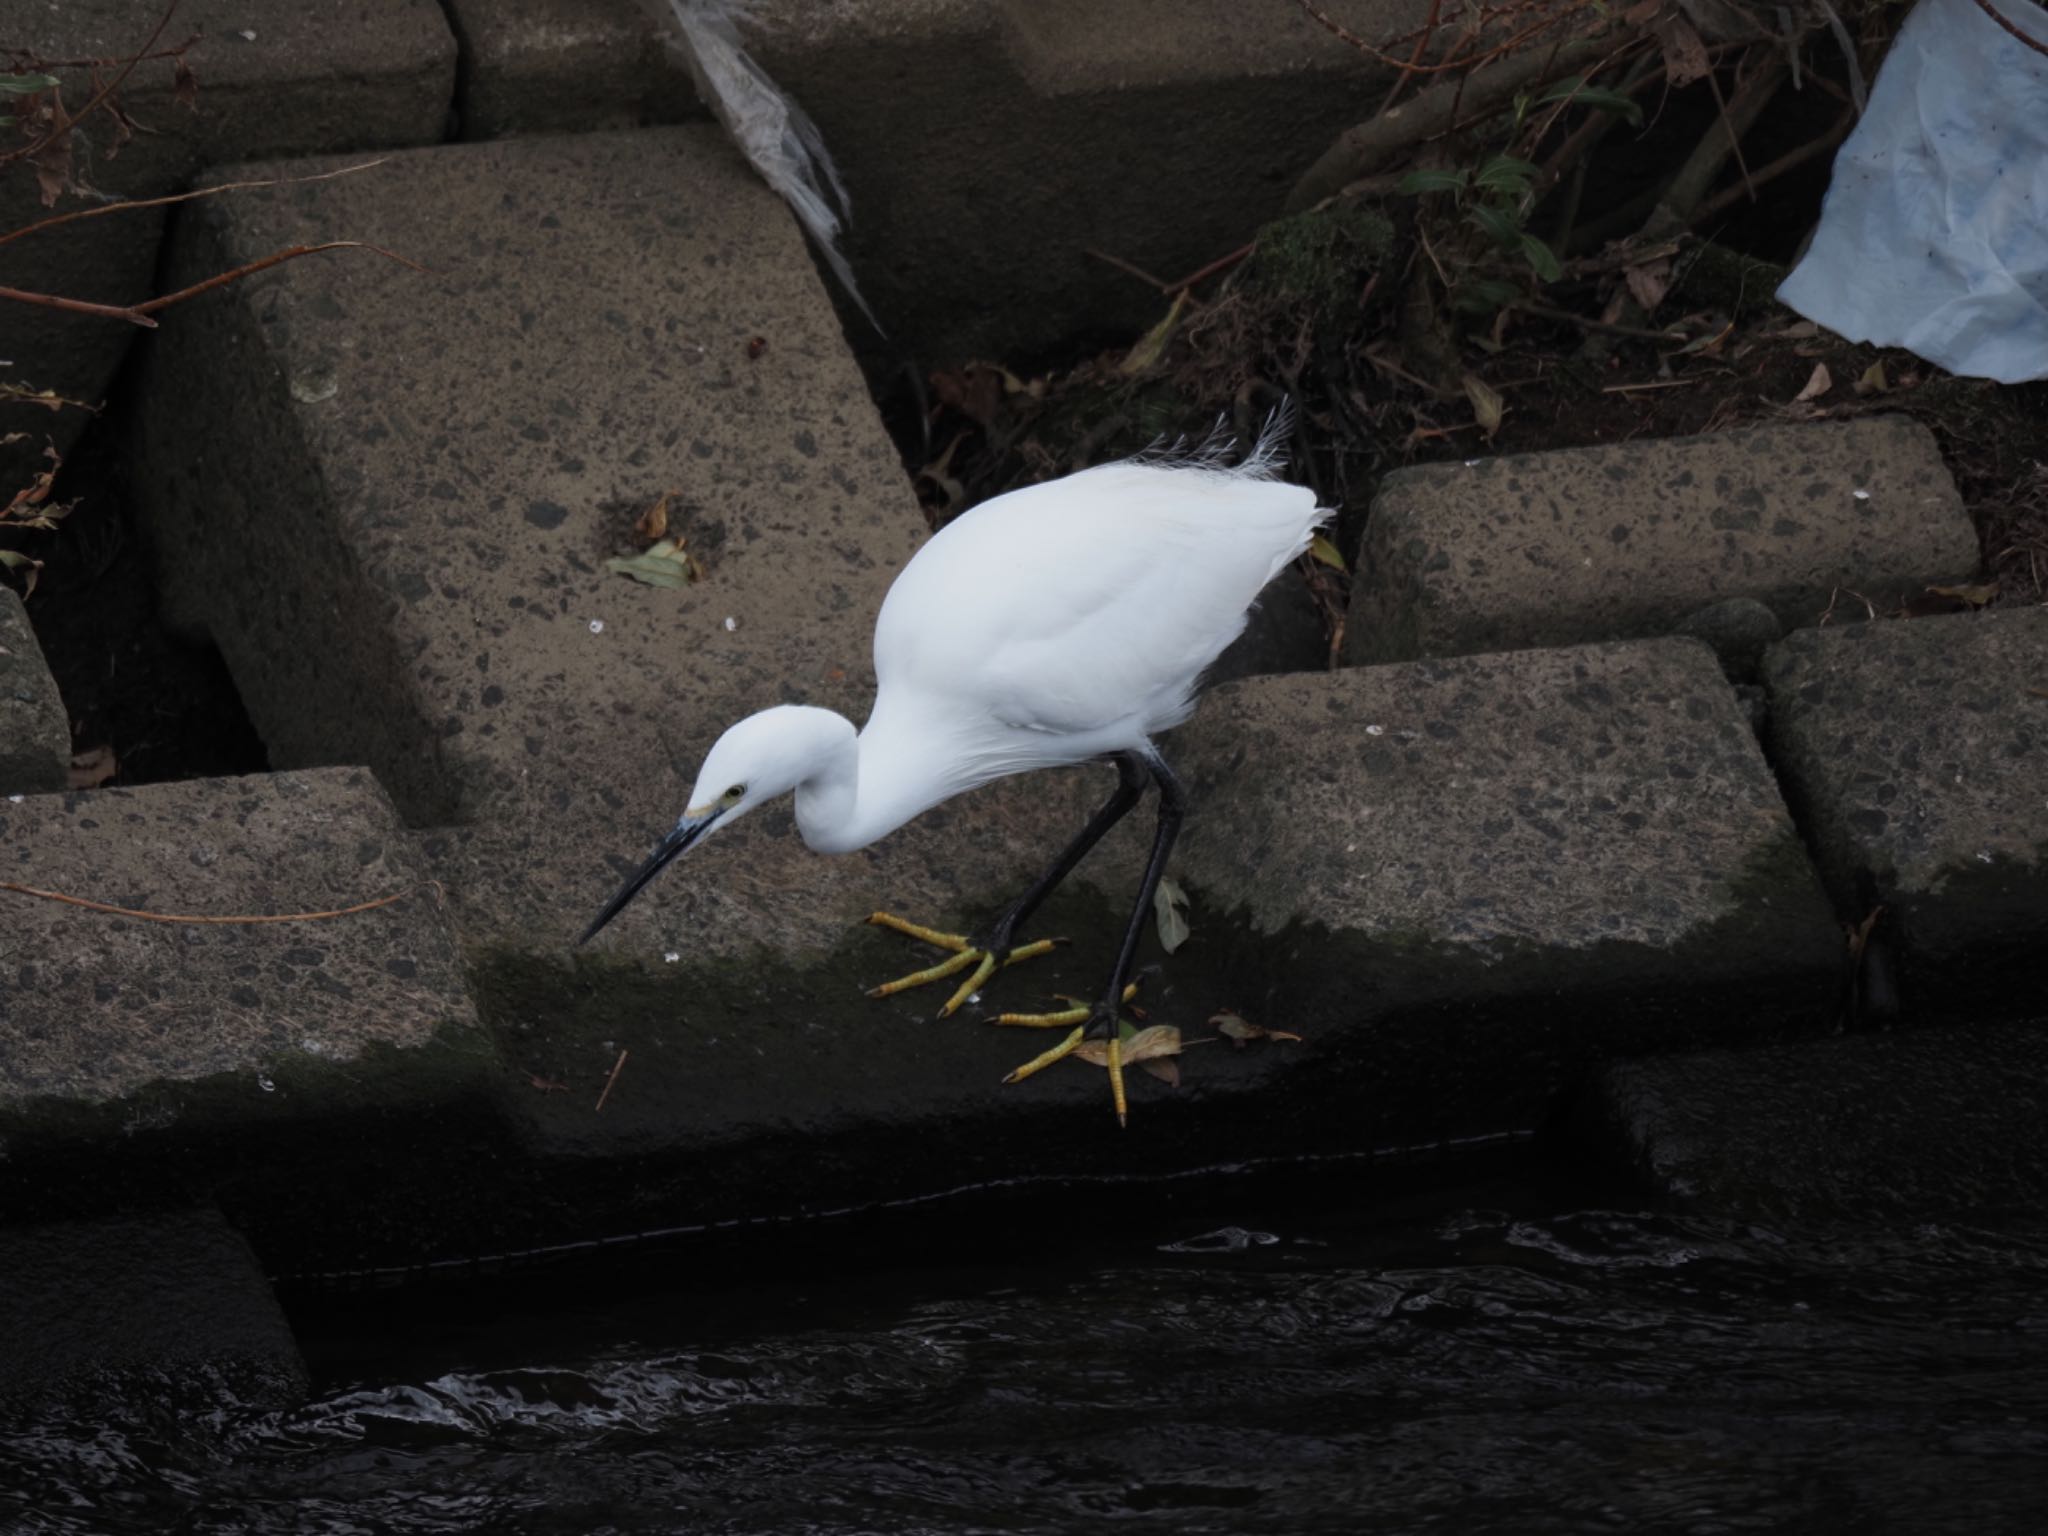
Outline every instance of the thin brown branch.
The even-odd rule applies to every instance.
[[[1288,196],[1286,207],[1291,212],[1303,211],[1342,191],[1346,185],[1376,173],[1417,145],[1450,131],[1462,121],[1468,79],[1471,111],[1483,115],[1494,113],[1521,91],[1534,88],[1552,70],[1565,71],[1609,57],[1615,49],[1611,37],[1573,38],[1554,51],[1525,51],[1475,75],[1433,84],[1399,109],[1345,130],[1302,176]]]
[[[1987,0],[1974,0],[1978,7],[2004,30],[2029,48],[2044,55],[2048,55],[2048,44],[2029,35],[2001,13]]]
[[[141,61],[156,45],[183,0],[170,0],[168,5],[140,50],[123,61],[120,68],[110,81],[101,86],[78,113],[65,113],[66,120],[35,141],[0,155],[0,166],[22,158],[31,158],[44,150],[70,130],[71,126],[87,117],[117,91]]]
[[[1409,83],[1417,75],[1417,69],[1427,48],[1433,40],[1440,18],[1441,0],[1430,0],[1429,9],[1409,57],[1377,110],[1382,115],[1396,105]]]
[[[628,1056],[628,1050],[622,1048],[609,1075],[595,1107],[595,1112],[602,1112]]]
[[[1425,75],[1474,70],[1493,60],[1518,50],[1523,44],[1567,19],[1593,7],[1595,0],[1575,0],[1480,53],[1470,57],[1453,57],[1430,64],[1419,63],[1413,56],[1408,62],[1386,52],[1346,29],[1312,0],[1296,0],[1301,9],[1319,24],[1346,43],[1377,61],[1408,75]]]
[[[1569,311],[1526,299],[1512,301],[1511,308],[1539,317],[1570,324],[1599,333],[1668,344],[1683,343],[1688,339],[1683,333],[1617,325],[1574,314]]]
[[[121,56],[51,60],[38,57],[31,50],[17,48],[6,51],[18,70],[43,72],[58,69],[95,69],[121,62]],[[134,62],[139,63],[181,58],[205,34],[195,33],[183,42],[133,56]]]
[[[0,245],[77,220],[180,203],[221,193],[324,181],[386,164],[382,158],[328,172],[309,175],[226,183],[153,198],[128,200],[79,209],[43,219],[0,235]]]
[[[175,914],[123,907],[10,881],[0,881],[0,889],[107,914],[169,924],[216,925],[249,925],[324,920],[358,914],[394,904],[424,888],[438,888],[433,882],[412,886],[391,895],[340,909],[282,914],[232,915],[197,915]]]
[[[1177,292],[1191,288],[1195,285],[1232,267],[1250,256],[1256,245],[1256,241],[1246,243],[1235,250],[1206,264],[1195,272],[1168,287],[1167,292]]]
[[[338,249],[363,249],[385,257],[417,272],[428,273],[431,269],[389,250],[366,242],[349,240],[327,242],[316,245],[290,247],[227,272],[220,273],[176,292],[151,299],[134,306],[134,312],[144,315],[158,311],[210,290],[296,258]]]
[[[156,322],[136,308],[105,305],[53,295],[0,286],[0,299],[10,300],[103,318],[121,319],[146,328],[155,328]]]
[[[1730,120],[1727,102],[1721,90],[1716,73],[1710,69],[1706,76],[1706,82],[1714,98],[1719,118],[1728,131],[1729,149],[1735,159],[1739,174],[1751,201],[1755,201],[1755,185],[1740,146],[1741,133]]]
[[[1761,166],[1742,185],[1728,188],[1703,202],[1689,220],[1689,227],[1697,227],[1746,196],[1753,198],[1755,189],[1833,149],[1845,138],[1856,120],[1856,113],[1852,105],[1825,134]]]
[[[1170,294],[1173,290],[1165,282],[1149,272],[1121,258],[1093,247],[1083,247],[1086,254],[1144,282],[1158,290],[1162,294]]]

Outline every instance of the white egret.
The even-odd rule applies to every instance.
[[[1138,802],[1148,777],[1161,792],[1156,835],[1123,942],[1098,1003],[1084,1012],[1036,1016],[1038,1022],[1079,1022],[1063,1043],[1011,1077],[1034,1071],[1091,1038],[1104,1038],[1118,1115],[1125,1116],[1118,1024],[1136,949],[1185,808],[1184,791],[1152,740],[1191,714],[1200,677],[1244,627],[1257,593],[1305,549],[1328,514],[1307,489],[1278,480],[1289,421],[1284,412],[1269,420],[1249,456],[1226,468],[1222,441],[1108,464],[995,497],[954,519],[920,549],[888,590],[872,643],[878,693],[864,728],[823,707],[777,705],[733,724],[708,751],[686,810],[581,936],[586,943],[680,853],[759,806],[793,790],[797,826],[810,849],[837,854],[868,846],[942,801],[1012,773],[1105,759],[1118,769],[1117,789],[1045,872],[973,938],[939,932],[878,912],[870,919],[956,952],[945,962],[875,989],[880,996],[970,970],[939,1014],[950,1015],[999,967],[1046,951],[1051,941],[1017,945],[1020,927],[1097,842]]]

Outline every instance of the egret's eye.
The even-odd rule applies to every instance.
[[[736,803],[745,796],[745,785],[735,784],[725,792],[724,798],[727,802]]]

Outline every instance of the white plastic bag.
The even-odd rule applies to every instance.
[[[1861,120],[1836,157],[1824,209],[1810,249],[1778,291],[1780,302],[1850,340],[1903,347],[1953,373],[2012,383],[2048,377],[2048,57],[2010,34],[1972,0],[1919,0],[1884,62]],[[2048,46],[2048,11],[2032,0],[1985,0],[2022,32]]]

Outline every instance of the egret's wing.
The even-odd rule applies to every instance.
[[[1265,583],[1303,550],[1324,515],[1307,489],[1229,470],[1127,462],[1102,467],[1006,495],[964,514],[930,542],[892,588],[876,628],[876,667],[883,688],[946,697],[1014,728],[1087,736],[1133,720],[1140,731],[1161,729],[1186,715],[1199,675],[1243,628],[1248,608]]]

